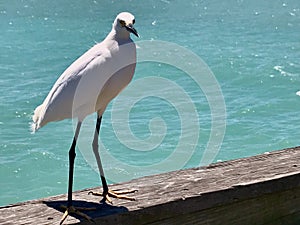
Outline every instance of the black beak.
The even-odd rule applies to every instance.
[[[135,36],[139,37],[139,36],[136,30],[132,25],[127,25],[129,26],[125,26],[126,30],[129,31],[129,32],[134,34]]]

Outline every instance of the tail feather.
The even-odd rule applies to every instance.
[[[36,123],[32,122],[30,124],[30,129],[32,134],[33,134],[38,130],[37,126],[38,127]]]
[[[43,113],[44,109],[43,105],[38,106],[35,110],[34,113],[34,115],[32,116],[32,120],[33,122],[31,124],[31,129],[32,133],[35,133],[40,127],[41,129],[41,117]]]

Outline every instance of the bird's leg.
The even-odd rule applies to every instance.
[[[98,114],[97,119],[96,127],[94,137],[93,144],[93,152],[94,152],[98,167],[102,184],[103,189],[103,193],[96,193],[92,191],[88,193],[91,194],[98,196],[103,196],[103,198],[100,202],[105,202],[107,201],[112,204],[112,201],[110,197],[122,199],[125,199],[133,201],[136,199],[134,198],[126,196],[122,194],[134,193],[138,190],[122,191],[113,191],[109,190],[102,165],[98,149],[98,140],[102,116]]]
[[[79,133],[81,125],[81,123],[79,120],[78,122],[73,140],[71,147],[69,151],[69,173],[68,192],[68,197],[67,206],[62,206],[62,208],[66,209],[66,210],[60,222],[60,224],[64,224],[63,223],[68,216],[69,214],[73,213],[85,218],[86,219],[90,221],[92,221],[92,219],[90,217],[83,213],[78,210],[96,210],[94,209],[80,208],[76,208],[73,206],[72,197],[73,178],[74,168],[74,163],[76,155],[75,149],[76,147],[76,143]]]

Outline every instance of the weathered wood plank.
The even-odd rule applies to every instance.
[[[99,198],[87,194],[89,190],[98,191],[100,187],[74,192],[74,204],[86,207],[97,207],[96,211],[86,212],[99,224],[208,224],[300,224],[300,146],[257,156],[214,164],[204,167],[183,170],[140,178],[124,183],[111,185],[111,189],[137,189],[138,193],[130,194],[138,200],[134,202],[116,199],[113,206],[105,204],[99,204]],[[48,198],[6,206],[0,208],[0,224],[58,224],[63,212],[59,206],[66,203],[66,195],[61,195]],[[66,224],[91,224],[80,217],[68,217]]]

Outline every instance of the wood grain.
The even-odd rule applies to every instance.
[[[138,192],[128,195],[136,198],[136,201],[130,201],[115,199],[112,205],[98,203],[101,198],[86,194],[90,191],[100,191],[101,187],[94,188],[73,192],[74,206],[96,207],[95,211],[85,212],[95,220],[96,224],[128,224],[132,225],[151,224],[254,224],[300,224],[300,146],[251,157],[212,164],[208,166],[177,171],[136,179],[129,182],[112,185],[109,187],[114,190],[138,189]],[[66,203],[66,194],[7,206],[0,208],[0,224],[59,224],[63,211],[60,206]],[[77,216],[67,218],[64,224],[92,224]]]

